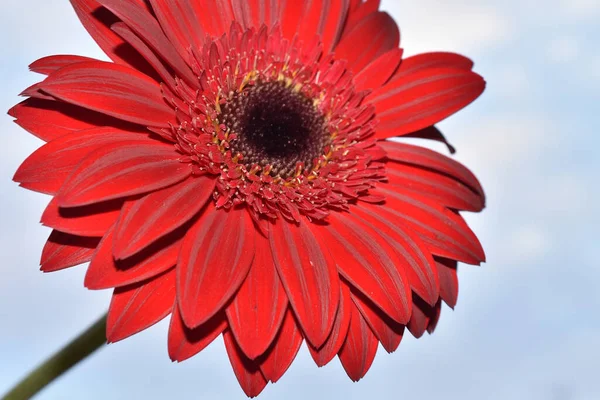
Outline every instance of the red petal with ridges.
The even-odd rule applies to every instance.
[[[164,101],[160,86],[154,80],[134,69],[116,64],[98,61],[74,64],[59,70],[40,83],[40,88],[51,95],[64,101],[126,121],[147,126],[168,128],[170,122],[175,122],[175,112]]]
[[[117,342],[150,327],[170,314],[175,302],[175,270],[173,269],[159,276],[155,277],[151,280],[129,286],[118,288],[114,290],[107,317],[107,328],[106,333],[108,342]]]
[[[200,218],[186,235],[181,249],[178,264],[178,296],[181,313],[186,325],[191,328],[201,325],[223,308],[240,286],[248,274],[255,252],[255,240],[256,232],[250,217],[245,209],[232,209],[228,211],[216,208],[210,202]]]
[[[91,237],[85,237],[72,235],[55,230],[53,230],[48,239],[43,249],[40,263],[42,272],[53,272],[75,266],[90,261],[95,250],[101,238]]]
[[[279,217],[276,222],[269,225],[269,237],[274,262],[295,314],[307,340],[315,347],[320,347],[326,340],[332,329],[339,301],[339,280],[335,264],[328,250],[321,247],[321,243],[326,243],[316,238],[315,233],[320,227],[311,232],[309,221],[303,221],[298,225],[293,224]]]
[[[87,288],[95,290],[124,286],[134,284],[156,276],[175,266],[181,245],[181,239],[182,233],[178,232],[163,239],[154,246],[139,254],[134,257],[118,262],[114,260],[112,253],[114,238],[114,226],[104,237],[97,248],[86,274],[84,284]]]
[[[393,81],[414,73],[428,69],[443,68],[454,68],[469,71],[473,68],[473,61],[459,54],[446,52],[428,52],[409,57],[403,60],[397,72],[394,76],[392,80]]]
[[[285,38],[292,39],[297,34],[300,29],[300,22],[304,20],[304,16],[311,5],[311,2],[285,1],[282,6],[281,13],[281,17],[280,17],[282,33]]]
[[[280,280],[275,267],[268,239],[255,233],[256,241],[255,256],[249,273],[233,300],[226,310],[230,327],[240,348],[248,358],[254,359],[266,352],[275,338],[285,315],[288,303],[288,299]]]
[[[385,84],[397,69],[400,63],[403,51],[400,49],[394,49],[389,51],[373,61],[355,76],[354,80],[355,86],[357,91],[372,90],[376,89]]]
[[[288,309],[278,335],[268,353],[266,353],[260,364],[260,368],[265,378],[269,381],[275,383],[281,378],[291,365],[297,354],[303,341],[302,335],[298,327],[295,319],[292,310]]]
[[[440,173],[413,166],[392,162],[386,163],[386,175],[390,186],[396,187],[400,187],[406,190],[413,191],[424,197],[428,198],[452,209],[472,211],[476,212],[481,211],[484,207],[484,198],[469,187],[459,181]]]
[[[390,219],[386,219],[377,213],[372,206],[367,206],[354,211],[356,214],[360,214],[371,227],[381,234],[381,235],[396,251],[405,264],[403,266],[409,280],[412,290],[432,304],[436,302],[439,296],[439,281],[433,258],[425,244],[416,233],[399,224],[393,224]]]
[[[348,64],[347,68],[354,73],[358,73],[374,60],[392,49],[398,48],[400,40],[400,33],[398,27],[392,18],[386,12],[377,12],[369,15],[356,25],[353,29],[343,36],[339,44],[335,49],[336,58],[342,60],[347,60]]]
[[[436,264],[440,281],[440,296],[449,307],[454,308],[457,302],[459,288],[458,284],[457,267],[457,261],[441,258],[436,258]]]
[[[60,208],[57,199],[53,198],[46,208],[41,218],[42,224],[65,233],[82,236],[96,236],[101,237],[109,230],[119,217],[122,202],[116,201],[75,208]]]
[[[385,196],[387,204],[378,211],[392,220],[396,219],[408,227],[416,231],[429,249],[435,255],[455,259],[470,264],[478,265],[485,260],[485,255],[482,247],[474,233],[465,225],[460,224],[455,214],[439,204],[418,196],[413,193],[407,193],[396,188],[392,191],[380,186],[373,194]]]
[[[88,154],[107,145],[126,144],[134,142],[145,143],[151,142],[148,136],[144,134],[130,132],[111,127],[100,127],[65,135],[46,144],[37,150],[24,161],[14,175],[13,179],[25,188],[48,194],[56,194],[74,169]]]
[[[147,45],[144,41],[137,36],[124,22],[119,22],[112,25],[111,29],[121,36],[123,39],[139,52],[141,56],[145,59],[159,76],[162,82],[166,84],[171,88],[176,88],[175,79],[172,74],[165,65]]]
[[[181,362],[192,357],[204,349],[218,337],[227,327],[227,322],[225,317],[221,312],[208,321],[195,329],[190,329],[186,327],[180,313],[178,303],[173,307],[168,336],[168,351],[170,359],[173,361]]]
[[[439,300],[432,311],[427,329],[428,334],[433,334],[436,328],[440,318],[441,314],[441,300]]]
[[[320,20],[318,32],[321,37],[321,42],[326,53],[331,52],[337,45],[341,37],[349,11],[349,0],[321,0],[323,7],[320,13]]]
[[[113,0],[98,0],[98,2],[108,9],[122,20],[126,24],[141,38],[166,62],[172,67],[178,76],[193,85],[198,83],[198,79],[191,70],[186,62],[179,54],[173,45],[164,34],[157,20],[142,6],[131,1]]]
[[[219,37],[226,33],[228,33],[232,23],[234,21],[232,8],[230,0],[197,0],[193,3],[197,3],[199,22],[207,34],[208,36]]]
[[[384,139],[395,136],[399,136],[419,130],[439,122],[465,107],[481,95],[485,87],[485,82],[482,77],[470,71],[450,68],[437,68],[424,70],[394,78],[387,84],[369,95],[366,100],[375,106],[379,123],[375,137],[379,139]]]
[[[351,30],[365,18],[369,16],[369,15],[378,11],[380,4],[380,0],[352,0],[350,12],[347,19],[344,35]]]
[[[82,24],[91,36],[110,59],[119,64],[128,65],[140,70],[145,71],[147,66],[138,54],[118,37],[115,33],[110,30],[110,26],[119,20],[114,15],[107,10],[101,7],[97,1],[93,0],[70,0],[73,7]],[[143,3],[146,0],[135,0],[139,3]]]
[[[352,313],[349,330],[345,342],[338,355],[344,369],[352,381],[356,382],[363,378],[370,368],[375,357],[378,345],[378,340],[369,327],[367,323],[354,304],[351,307]]]
[[[29,69],[33,72],[39,73],[45,75],[49,75],[62,68],[69,65],[81,62],[98,61],[92,58],[75,55],[52,55],[37,60],[31,64],[30,63]]]
[[[355,305],[381,344],[388,353],[392,353],[397,350],[403,337],[405,326],[397,323],[391,320],[381,313],[381,311],[376,308],[360,295],[356,294],[352,294],[352,299]]]
[[[418,166],[419,168],[429,169],[443,173],[459,181],[473,189],[481,198],[485,200],[485,196],[481,185],[477,179],[470,170],[458,162],[437,152],[418,146],[390,141],[384,141],[377,144],[385,150],[388,159],[400,163]]]
[[[328,53],[336,46],[341,36],[349,7],[348,0],[315,0],[306,2],[294,1],[287,1],[282,3],[280,23],[284,37],[291,39],[297,34],[299,39],[305,42],[310,42],[316,35],[320,35],[324,50]]]
[[[119,219],[116,231],[115,243],[113,249],[113,255],[118,259],[124,259],[133,255],[150,245],[160,238],[170,233],[192,219],[204,206],[209,199],[214,189],[214,179],[203,176],[201,177],[191,177],[177,184],[149,194],[140,199],[127,202]]]
[[[189,58],[189,52],[190,48],[199,49],[203,47],[206,34],[200,22],[200,15],[207,12],[202,9],[199,1],[181,0],[150,0],[154,12],[163,30],[171,42],[185,61]]]
[[[56,198],[61,207],[76,207],[129,196],[155,191],[182,181],[192,173],[189,165],[178,161],[180,155],[176,153],[174,146],[164,144],[157,141],[149,141],[144,144],[132,141],[131,143],[106,146],[91,153],[83,159],[64,184],[58,194]]]
[[[364,204],[351,210],[358,217],[367,222],[377,232],[394,248],[403,262],[396,264],[406,272],[412,290],[416,292],[433,305],[439,297],[439,282],[433,258],[425,244],[418,235],[397,222],[397,218],[391,219],[384,214],[382,208],[378,205],[370,205]]]
[[[19,94],[19,96],[24,97],[29,97],[37,99],[46,100],[57,101],[58,99],[46,93],[41,90],[41,86],[42,82],[38,82],[28,87]]]
[[[432,315],[433,311],[432,307],[427,304],[421,299],[417,296],[414,296],[413,301],[413,311],[411,319],[407,325],[408,329],[415,338],[421,338],[426,331],[430,321],[430,315]]]
[[[456,154],[456,149],[449,142],[439,129],[434,126],[432,126],[413,132],[412,132],[402,136],[408,138],[420,138],[424,139],[437,141],[445,144],[448,150],[452,154]]]
[[[397,268],[403,262],[389,244],[374,230],[350,215],[331,214],[328,219],[329,225],[322,227],[322,236],[330,252],[334,255],[339,273],[354,287],[371,299],[374,303],[393,319],[401,323],[407,322],[410,317],[410,295],[411,291],[408,278],[403,268]]]
[[[263,24],[269,27],[271,26],[270,17],[272,11],[270,6],[272,5],[270,0],[231,0],[231,5],[234,18],[244,29],[253,28],[260,29]],[[275,7],[278,7],[278,2],[275,2]]]
[[[9,110],[8,114],[15,118],[17,124],[35,136],[47,142],[48,142],[68,134],[101,126],[113,126],[119,129],[135,132],[141,132],[140,127],[87,109],[59,101],[38,99],[30,98],[18,104]]]
[[[242,389],[247,396],[251,398],[258,396],[266,386],[268,382],[263,375],[257,362],[256,362],[245,357],[243,353],[236,343],[232,333],[228,330],[223,333],[223,337],[228,356],[237,379]]]
[[[340,301],[333,329],[325,344],[321,348],[315,349],[309,342],[307,345],[311,355],[318,367],[323,367],[331,361],[340,350],[346,338],[350,324],[351,314],[351,304],[350,291],[347,285],[341,283],[340,288]]]

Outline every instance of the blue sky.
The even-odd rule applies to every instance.
[[[370,372],[361,383],[351,383],[337,361],[320,370],[313,364],[305,348],[281,382],[266,388],[260,399],[398,398],[413,399],[462,399],[591,400],[600,398],[600,381],[597,377],[600,357],[600,270],[596,253],[600,236],[599,138],[595,130],[600,98],[600,2],[589,0],[512,0],[501,2],[490,0],[423,1],[383,0],[383,5],[401,25],[403,46],[409,54],[432,50],[450,50],[467,54],[476,61],[476,68],[488,81],[487,93],[472,106],[439,126],[458,149],[457,159],[476,171],[488,194],[488,208],[481,214],[467,216],[486,249],[489,262],[480,268],[460,266],[460,296],[456,311],[444,309],[436,334],[416,340],[407,334],[398,352],[389,356],[381,348]],[[83,288],[84,267],[47,275],[38,271],[39,254],[49,231],[37,223],[48,197],[20,189],[10,179],[21,161],[41,144],[3,116],[0,125],[4,145],[0,147],[0,394],[6,391],[23,374],[102,314],[109,304],[110,291],[92,292]],[[139,335],[101,350],[42,392],[38,399],[174,398],[243,399],[220,339],[204,352],[183,364],[171,364],[166,353],[166,322]],[[17,93],[40,78],[27,71],[27,64],[42,56],[61,53],[104,57],[76,20],[67,0],[4,0],[0,24],[0,111],[18,102]]]

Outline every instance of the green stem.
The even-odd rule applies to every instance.
[[[106,343],[106,313],[84,332],[63,348],[52,356],[31,372],[7,393],[2,398],[2,400],[24,400],[29,399],[58,377]]]

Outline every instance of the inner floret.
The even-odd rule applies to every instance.
[[[204,47],[194,55],[191,65],[200,86],[194,87],[177,78],[173,90],[163,85],[164,99],[176,109],[179,125],[159,134],[175,140],[182,162],[190,163],[193,175],[214,177],[216,181],[213,196],[216,207],[225,209],[245,205],[255,220],[283,218],[290,221],[300,222],[302,216],[321,221],[331,212],[347,210],[362,197],[372,202],[381,200],[368,192],[385,178],[384,164],[379,161],[386,155],[373,137],[376,125],[375,108],[364,100],[367,93],[355,90],[352,72],[347,70],[345,61],[336,59],[330,54],[324,54],[320,43],[284,39],[277,27],[245,30],[234,23],[229,34],[206,42]]]
[[[270,169],[270,175],[285,178],[291,176],[297,171],[304,168],[311,169],[317,159],[323,156],[325,150],[331,141],[331,135],[328,130],[326,118],[317,110],[312,100],[284,81],[274,81],[270,82],[260,82],[247,86],[242,92],[235,92],[222,108],[219,122],[226,126],[229,131],[235,134],[236,139],[230,142],[232,153],[242,155],[241,162],[249,169],[256,165]]]

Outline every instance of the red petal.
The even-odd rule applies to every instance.
[[[386,173],[390,186],[399,187],[415,192],[422,196],[437,202],[447,207],[459,210],[480,211],[483,209],[485,199],[463,183],[443,174],[421,168],[389,161],[386,165]]]
[[[213,192],[214,186],[214,180],[207,177],[190,177],[182,182],[153,193],[147,195],[141,199],[127,202],[119,219],[116,231],[115,243],[113,253],[116,259],[124,259],[137,253],[157,240],[180,227],[194,217],[204,206]]]
[[[65,135],[46,144],[37,150],[24,161],[14,175],[13,179],[21,184],[25,188],[48,194],[56,194],[73,170],[88,154],[105,146],[138,142],[147,144],[149,140],[147,135],[140,134],[109,127],[102,127]]]
[[[352,209],[355,215],[361,218],[383,237],[397,252],[402,262],[396,265],[405,271],[412,289],[433,306],[439,297],[439,282],[435,265],[429,250],[425,244],[416,233],[397,223],[397,218],[390,218],[381,206],[365,205]]]
[[[200,22],[200,16],[207,12],[201,8],[200,1],[180,0],[150,0],[154,12],[163,30],[173,45],[185,61],[189,58],[189,52],[190,48],[197,50],[203,47],[206,34]]]
[[[231,2],[228,0],[196,0],[194,5],[199,10],[197,14],[201,25],[207,34],[213,37],[219,37],[228,32],[234,20]],[[239,23],[241,21],[235,21]]]
[[[339,353],[339,358],[346,372],[350,379],[356,382],[363,378],[371,366],[376,354],[378,343],[377,339],[360,313],[357,308],[353,304],[350,326],[345,342]]]
[[[358,73],[374,60],[375,60],[385,53],[393,49],[398,48],[400,40],[400,33],[398,27],[392,18],[386,12],[377,12],[371,14],[365,18],[347,33],[343,37],[335,50],[336,58],[348,61],[348,69],[354,73]]]
[[[180,362],[190,358],[204,349],[218,337],[227,327],[227,322],[223,314],[219,314],[200,326],[194,329],[190,329],[186,327],[181,317],[178,304],[173,307],[168,336],[168,352],[171,360]]]
[[[116,342],[142,331],[158,322],[170,314],[175,302],[175,270],[173,269],[150,280],[133,285],[115,289],[112,298],[107,318],[107,342]]]
[[[124,286],[140,282],[158,275],[175,266],[181,245],[181,231],[166,237],[145,251],[129,259],[117,262],[113,258],[112,251],[114,240],[114,227],[103,238],[96,251],[85,276],[84,284],[87,288],[96,290],[101,289]]]
[[[440,296],[449,307],[454,308],[457,302],[459,285],[458,287],[457,265],[457,261],[441,258],[437,258],[436,261],[440,283]]]
[[[340,38],[348,10],[349,6],[348,1],[344,0],[314,0],[305,2],[297,1],[289,1],[283,2],[281,13],[281,26],[284,37],[291,39],[297,34],[300,41],[309,42],[318,34],[321,38],[325,52],[330,52],[335,46]]]
[[[30,98],[15,106],[7,113],[18,120],[14,121],[23,128],[35,136],[43,140],[48,142],[68,134],[101,126],[114,126],[124,130],[135,131],[139,131],[139,126],[131,125],[123,121],[80,107],[58,101]]]
[[[181,181],[190,176],[191,170],[190,165],[178,161],[179,156],[172,145],[166,145],[156,141],[148,141],[147,143],[131,142],[127,144],[109,145],[91,153],[79,163],[77,167],[61,188],[56,199],[61,207],[75,207],[149,192],[161,189]]]
[[[413,311],[411,319],[407,325],[407,327],[411,333],[415,338],[421,338],[426,331],[430,321],[430,315],[432,315],[433,311],[432,307],[427,304],[421,299],[416,296],[413,299]]]
[[[274,383],[280,379],[291,365],[297,354],[303,341],[302,335],[298,327],[291,309],[288,309],[280,331],[273,345],[261,363],[260,368],[265,378]]]
[[[440,52],[431,52],[429,53],[424,53],[409,57],[403,60],[400,67],[392,80],[393,81],[422,70],[440,68],[450,68],[461,69],[469,72],[473,67],[473,61],[468,58],[456,53]]]
[[[111,29],[117,33],[139,53],[150,65],[159,76],[162,82],[166,84],[171,88],[176,88],[175,79],[170,71],[169,71],[165,65],[147,45],[144,41],[137,36],[124,22],[118,22],[112,25]]]
[[[248,274],[255,252],[255,240],[256,232],[251,219],[245,209],[232,209],[228,211],[217,209],[211,203],[191,230],[187,233],[182,246],[178,263],[178,295],[181,313],[186,325],[191,328],[201,325],[223,308],[240,286]]]
[[[82,62],[97,61],[91,58],[74,55],[53,55],[39,59],[31,64],[30,63],[29,69],[34,72],[46,75],[49,75],[66,66],[77,63]]]
[[[95,250],[101,238],[89,237],[84,237],[67,234],[59,231],[53,230],[48,239],[43,249],[41,259],[41,271],[46,272],[52,272],[75,266],[90,261]]]
[[[432,311],[427,329],[428,333],[431,334],[434,332],[438,324],[441,313],[441,300],[439,300]]]
[[[310,229],[306,220],[297,225],[288,222],[281,217],[275,222],[269,226],[269,238],[274,262],[293,309],[306,338],[314,347],[320,347],[326,340],[332,329],[339,302],[339,280],[334,262],[328,250],[321,247],[324,242],[320,241]]]
[[[449,143],[449,142],[443,134],[436,126],[432,126],[413,132],[412,132],[402,136],[408,138],[418,138],[437,141],[441,143],[445,144],[450,154],[455,154],[456,150],[454,146]]]
[[[478,265],[485,260],[485,255],[482,247],[474,233],[465,225],[460,224],[459,219],[455,214],[439,204],[410,193],[403,192],[396,187],[394,191],[381,188],[373,194],[386,196],[386,204],[381,212],[388,212],[390,220],[396,219],[407,227],[416,231],[426,244],[430,251],[435,255],[455,259],[470,264]]]
[[[373,332],[384,348],[389,353],[396,351],[402,340],[405,326],[397,323],[388,318],[366,300],[359,295],[353,295],[352,299],[357,308],[370,327]]]
[[[45,209],[41,219],[42,224],[65,233],[82,236],[103,236],[116,221],[120,213],[122,202],[112,202],[74,208],[59,208],[58,201],[54,197]]]
[[[321,0],[322,8],[320,12],[320,21],[317,33],[321,36],[321,40],[325,52],[331,52],[336,46],[340,40],[349,10],[349,0]]]
[[[371,90],[376,89],[385,84],[396,70],[400,63],[403,51],[400,49],[394,49],[389,51],[373,61],[355,76],[354,81],[357,91]]]
[[[375,137],[381,139],[407,134],[432,125],[446,118],[465,107],[481,95],[485,87],[485,82],[482,77],[470,71],[450,68],[438,68],[425,70],[393,78],[388,84],[373,92],[366,100],[373,103],[380,121]]]
[[[191,84],[197,84],[198,80],[185,61],[179,54],[173,45],[164,34],[158,22],[143,6],[130,1],[128,2],[120,0],[98,0],[98,2],[108,9],[122,20],[126,24],[141,38],[166,62],[172,67],[177,75]]]
[[[375,230],[350,215],[343,215],[333,214],[328,217],[329,225],[323,228],[322,236],[327,247],[334,256],[339,272],[353,286],[370,298],[374,303],[393,319],[401,323],[407,322],[410,317],[410,298],[411,292],[407,275],[403,268],[399,268],[402,262],[393,249]]]
[[[229,325],[241,349],[248,358],[254,359],[263,354],[269,347],[275,338],[285,315],[288,302],[287,297],[276,270],[271,252],[269,240],[256,233],[256,245],[255,256],[249,273],[227,310]]]
[[[378,11],[380,4],[380,0],[351,0],[352,4],[350,8],[350,12],[348,16],[344,33],[344,36],[365,18],[369,16],[369,15]]]
[[[131,68],[106,62],[95,61],[70,65],[59,70],[40,83],[40,88],[55,97],[70,103],[117,118],[134,123],[149,126],[167,128],[170,122],[175,121],[175,112],[164,101],[160,85],[147,76]]]
[[[424,169],[437,171],[447,175],[470,187],[482,198],[485,203],[485,196],[481,185],[475,176],[465,166],[450,158],[431,150],[418,146],[389,141],[384,141],[377,144],[387,152],[387,158],[399,163],[414,165]]]
[[[312,345],[308,344],[308,347],[312,357],[318,367],[322,367],[330,362],[340,350],[346,338],[350,324],[351,314],[351,305],[350,291],[347,285],[342,284],[340,287],[340,301],[333,329],[325,344],[320,349],[315,349]]]
[[[72,5],[82,24],[91,36],[105,53],[115,62],[119,64],[128,65],[143,71],[147,69],[147,66],[138,54],[114,33],[110,30],[110,26],[119,20],[114,15],[107,10],[101,7],[96,0],[70,0]],[[145,0],[134,0],[142,4]]]
[[[246,358],[241,350],[235,342],[233,335],[230,331],[225,331],[223,335],[224,340],[229,359],[237,379],[241,387],[247,396],[252,398],[258,396],[266,386],[268,382],[267,381],[261,372],[258,363],[247,358]]]

